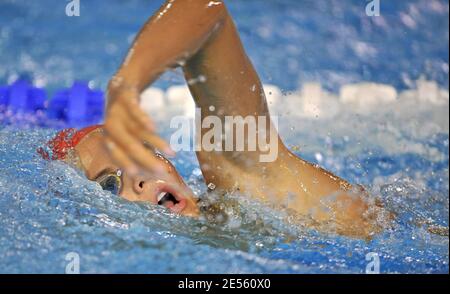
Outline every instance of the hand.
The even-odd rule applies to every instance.
[[[136,174],[140,172],[152,171],[162,175],[164,167],[161,161],[157,159],[154,153],[143,145],[144,142],[169,156],[173,156],[175,153],[165,141],[160,136],[155,133],[155,125],[147,115],[141,109],[139,105],[139,93],[136,88],[119,86],[115,88],[109,87],[104,128],[105,132],[105,143],[113,159],[122,168],[131,174]]]

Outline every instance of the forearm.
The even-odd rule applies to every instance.
[[[200,49],[220,26],[226,14],[225,7],[221,1],[196,0],[172,0],[165,3],[156,14],[152,16],[139,33],[120,68],[109,84],[108,90],[111,94],[119,88],[127,87],[139,92],[155,80],[167,69],[182,64]]]

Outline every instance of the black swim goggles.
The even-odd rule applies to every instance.
[[[122,171],[119,169],[114,172],[103,175],[96,180],[97,183],[99,183],[103,190],[111,192],[113,194],[117,195],[121,192],[122,184]]]

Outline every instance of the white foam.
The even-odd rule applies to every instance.
[[[147,113],[151,113],[152,111],[159,110],[166,106],[165,99],[165,93],[161,89],[153,87],[150,87],[141,93],[140,100],[140,105],[143,110]]]
[[[167,101],[171,106],[176,108],[180,111],[181,109],[182,114],[187,116],[193,118],[195,114],[195,104],[192,96],[187,85],[181,85],[177,86],[173,86],[169,88],[166,92]]]
[[[166,95],[169,103],[177,103],[173,105],[181,105],[185,103],[187,99],[192,99],[192,96],[187,85],[178,85],[176,86],[172,86],[166,91]]]
[[[274,102],[268,104],[272,115],[280,116],[287,114],[290,116],[295,117],[311,119],[324,118],[331,118],[335,116],[339,109],[337,97],[324,90],[319,83],[307,83],[303,85],[302,89],[285,95],[281,95],[281,91],[279,89],[275,92],[280,91],[278,96]]]
[[[416,139],[425,138],[434,133],[449,133],[449,97],[448,90],[440,88],[436,82],[420,79],[412,84],[415,88],[402,91],[398,91],[390,85],[367,82],[342,85],[338,95],[327,91],[318,83],[305,83],[302,88],[285,96],[276,85],[263,85],[271,114],[282,118],[282,130],[284,125],[290,128],[301,122],[304,128],[308,127],[308,120],[313,124],[315,131],[327,134],[331,130],[335,134],[363,137],[373,143],[384,141],[386,145],[390,145],[389,149],[399,151],[409,149],[415,153],[424,153],[425,146],[413,145],[416,143],[404,139],[405,133]],[[187,85],[170,86],[165,92],[157,88],[148,88],[141,96],[141,105],[150,115],[160,119],[167,119],[167,115],[182,115],[193,118],[195,113],[195,104]]]
[[[302,111],[301,116],[309,118],[330,118],[334,117],[337,113],[338,109],[337,104],[338,102],[335,96],[326,91],[321,87],[320,83],[306,83],[302,88],[300,92],[301,106]]]
[[[195,103],[187,86],[172,86],[165,92],[159,88],[151,87],[145,90],[141,95],[141,100],[140,104],[142,109],[151,116],[155,116],[158,118],[163,118],[168,113],[179,115],[184,115],[193,118],[195,114]]]
[[[265,94],[267,102],[270,105],[274,105],[278,103],[282,96],[282,92],[281,91],[277,86],[270,84],[264,84],[263,87]]]
[[[356,112],[361,113],[367,114],[377,108],[382,107],[384,105],[392,103],[396,101],[398,97],[397,90],[393,87],[389,85],[373,83],[363,82],[365,83],[351,84],[345,85],[341,87],[339,95],[340,102],[349,106]]]
[[[438,84],[434,81],[429,81],[422,78],[416,81],[416,89],[408,90],[403,92],[401,96],[402,99],[412,99],[422,103],[429,103],[435,105],[444,105],[449,103],[449,94],[448,90],[440,89]]]
[[[184,104],[183,108],[184,112],[184,115],[190,118],[194,118],[195,116],[195,110],[196,106],[195,103],[193,99],[188,99],[188,101]]]

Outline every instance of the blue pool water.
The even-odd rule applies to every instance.
[[[323,234],[299,226],[282,211],[277,211],[234,195],[227,195],[228,222],[196,220],[171,215],[159,207],[127,202],[105,192],[72,169],[60,163],[47,163],[34,152],[56,132],[55,128],[36,127],[0,122],[0,273],[65,273],[67,253],[77,252],[82,273],[364,273],[367,265],[366,254],[373,252],[379,255],[381,273],[448,273],[449,166],[448,31],[449,17],[448,0],[381,1],[381,16],[373,19],[365,15],[365,1],[230,0],[226,2],[237,24],[246,49],[264,83],[274,85],[281,89],[277,99],[270,105],[272,113],[278,114],[280,132],[287,145],[300,155],[355,183],[361,183],[398,215],[392,227],[368,242]],[[64,14],[66,1],[48,0],[32,1],[4,0],[0,2],[0,86],[26,76],[36,85],[47,89],[49,94],[78,80],[88,80],[93,88],[102,89],[121,61],[137,30],[162,1],[138,0],[81,1],[81,17],[69,18]],[[194,191],[204,197],[205,189],[194,153],[181,151],[173,162]],[[163,76],[154,86],[168,93],[172,86],[183,83],[181,72],[175,71]],[[156,118],[164,137],[169,138],[171,131],[166,120],[160,119],[181,111],[171,105],[160,109]],[[352,84],[356,95],[343,90]],[[207,195],[213,202],[216,195]]]

